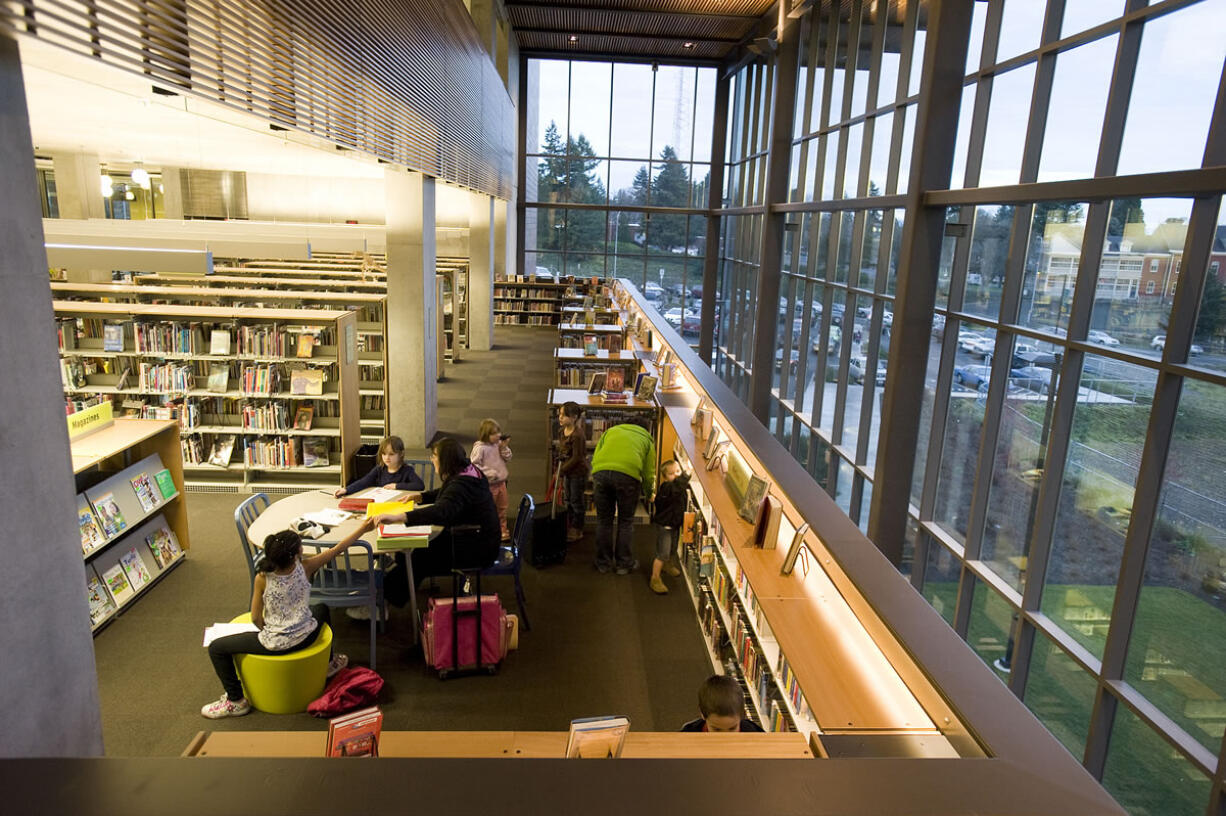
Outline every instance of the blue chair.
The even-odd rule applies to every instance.
[[[250,574],[251,584],[253,586],[255,574],[255,563],[259,555],[258,549],[249,541],[248,534],[249,527],[270,504],[270,498],[265,493],[257,493],[242,502],[235,511],[234,516],[239,539],[245,562]]]
[[[425,490],[431,490],[435,489],[436,477],[436,472],[432,461],[428,460],[408,459],[404,459],[405,463],[412,466],[425,485]]]
[[[530,494],[524,494],[519,505],[518,512],[510,541],[502,546],[493,565],[483,570],[482,574],[487,576],[508,575],[513,576],[519,617],[522,626],[525,631],[531,630],[525,606],[525,598],[520,577],[522,548],[526,545],[534,514],[534,501]]]
[[[370,669],[376,669],[376,631],[385,610],[385,603],[382,596],[382,571],[378,567],[372,546],[364,541],[357,541],[347,550],[316,572],[311,581],[310,603],[325,603],[331,608],[367,607],[370,614]],[[357,568],[353,562],[358,555],[366,557],[366,568]],[[304,541],[304,547],[311,547],[314,542]]]

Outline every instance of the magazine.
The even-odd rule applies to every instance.
[[[626,734],[629,728],[629,719],[624,716],[604,716],[598,717],[575,719],[571,721],[565,756],[569,758],[595,758],[599,759],[620,757]]]
[[[91,625],[95,625],[110,614],[116,607],[114,602],[100,578],[92,567],[87,567],[87,597],[89,605]]]
[[[164,469],[155,474],[155,480],[163,499],[169,499],[177,493],[171,473],[168,469]]]
[[[166,527],[161,527],[145,538],[146,543],[149,548],[159,568],[165,568],[180,554],[181,550],[173,533]]]
[[[322,396],[325,373],[322,369],[301,368],[292,370],[290,376],[290,395],[307,396]]]
[[[329,444],[327,439],[323,437],[304,437],[302,441],[303,459],[304,466],[309,468],[318,467],[325,467],[330,464],[329,455]]]
[[[137,590],[151,581],[152,577],[145,563],[134,546],[129,551],[123,554],[120,559],[120,563],[127,578],[133,589]]]
[[[158,499],[155,493],[153,485],[147,473],[142,472],[130,480],[143,509],[147,513],[152,511],[158,505]]]
[[[103,572],[102,579],[116,605],[122,604],[128,598],[135,594],[125,575],[122,567],[119,563],[115,563]]]
[[[228,390],[229,368],[228,364],[220,363],[210,365],[206,387],[209,392],[218,393],[223,393]]]
[[[296,356],[300,358],[308,358],[312,357],[314,347],[317,340],[314,334],[308,332],[304,332],[299,335],[296,350]]]
[[[625,390],[625,369],[620,366],[612,366],[607,371],[606,376],[605,391],[614,392],[620,392]]]
[[[124,332],[122,324],[115,324],[109,323],[104,325],[103,330],[103,351],[123,351],[124,347]]]
[[[214,443],[208,461],[209,464],[225,468],[228,468],[230,462],[235,441],[235,435],[226,435],[219,437]]]
[[[213,329],[210,335],[210,355],[229,355],[231,350],[230,333],[228,330],[218,329]]]
[[[301,431],[310,431],[313,422],[314,406],[310,404],[303,404],[298,407],[296,411],[293,423],[293,429]]]
[[[113,537],[126,527],[127,523],[114,499],[113,493],[107,493],[99,497],[93,504],[101,521],[104,533],[109,538]]]
[[[85,554],[104,543],[105,539],[92,510],[87,505],[78,510],[82,550]]]

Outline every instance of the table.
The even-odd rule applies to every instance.
[[[249,526],[247,533],[248,541],[258,549],[268,535],[290,528],[292,521],[305,514],[330,509],[339,509],[339,501],[330,490],[317,489],[289,495],[275,501]],[[304,547],[326,548],[338,542],[358,528],[361,516],[355,515],[346,521],[327,530],[324,536],[318,539],[304,539]],[[417,642],[420,624],[416,602],[415,585],[411,558],[406,557],[413,629],[413,643]],[[441,527],[432,527],[431,539],[441,531]],[[378,564],[375,568],[382,569],[385,563],[382,558],[377,558]],[[402,549],[413,549],[424,544],[411,544]],[[353,559],[360,565],[364,557],[358,556]],[[379,555],[390,554],[385,548]]]
[[[568,737],[568,732],[502,731],[383,731],[379,745],[381,757],[506,758],[563,758]],[[797,732],[733,733],[630,732],[626,736],[621,758],[647,759],[686,758],[710,759],[727,758],[812,759],[813,755],[803,734]],[[323,757],[328,732],[325,727],[318,731],[199,732],[181,755],[187,757]]]

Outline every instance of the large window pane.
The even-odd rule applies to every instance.
[[[1206,0],[1146,22],[1124,131],[1118,173],[1128,174],[1201,167],[1208,129],[1226,54],[1226,39],[1221,36],[1222,24],[1226,16],[1226,0]],[[1154,128],[1154,122],[1163,122],[1162,128]]]
[[[653,73],[650,65],[620,64],[614,65],[613,78],[613,104],[612,108],[610,153],[613,157],[643,159],[651,155],[649,110],[643,101],[652,99],[653,83]]]
[[[1096,687],[1094,679],[1089,675],[1052,641],[1040,634],[1036,636],[1031,657],[1024,698],[1024,702],[1049,731],[1079,760],[1083,756]]]
[[[1124,0],[1065,0],[1061,29],[1061,39],[1093,27],[1099,24],[1118,17],[1124,12]]]
[[[551,138],[547,134],[551,126],[555,130],[558,143],[564,146],[568,131],[569,62],[564,60],[533,60],[529,62],[531,72],[535,73],[539,89],[537,120],[537,131],[533,135],[534,143],[528,146],[528,153],[552,152],[546,148]]]
[[[872,139],[869,178],[866,194],[870,196],[881,195],[886,193],[889,164],[890,160],[893,125],[893,114],[886,114],[873,120],[874,129]]]
[[[985,663],[992,665],[998,660],[1003,662],[1011,658],[1011,644],[1017,619],[1012,607],[998,594],[985,583],[973,580],[973,597],[966,641]]]
[[[1109,85],[1119,36],[1113,35],[1057,54],[1053,85],[1044,135],[1037,180],[1047,181],[1092,177],[1095,169]]]
[[[900,115],[904,116],[904,129],[898,153],[899,157],[898,174],[895,190],[886,189],[887,194],[902,194],[907,192],[909,183],[916,113],[916,105],[911,105],[902,109]]]
[[[693,127],[693,97],[696,68],[672,66],[659,66],[656,73],[655,100],[652,134],[652,155],[659,156],[666,147],[671,148],[679,160],[688,162],[691,158],[691,151]]]
[[[987,3],[975,3],[974,5],[964,74],[968,74],[978,71],[980,66],[987,11]]]
[[[1018,322],[1022,325],[1049,333],[1055,337],[1063,337],[1076,286],[1077,273],[1085,224],[1086,205],[1075,202],[1054,202],[1035,205],[1031,225]],[[1044,344],[1038,351],[1051,351],[1051,345]]]
[[[926,31],[917,27],[909,56],[911,67],[909,77],[908,97],[918,94],[920,85],[926,39]]]
[[[1102,657],[1133,501],[1133,492],[1149,419],[1155,376],[1152,370],[1089,354],[1084,363],[1054,527],[1052,545],[1042,603],[1043,611],[1094,655]]]
[[[576,61],[571,64],[570,137],[577,142],[582,139],[591,149],[593,155],[601,157],[609,156],[609,116],[612,73],[612,63]]]
[[[952,171],[950,181],[950,189],[963,189],[966,185],[966,171],[971,129],[977,91],[977,84],[964,85],[962,94]]]
[[[1226,208],[1222,208],[1204,287],[1202,291],[1195,330],[1189,359],[1193,364],[1220,371],[1226,368],[1226,293]]]
[[[962,562],[956,555],[934,539],[927,538],[927,556],[923,584],[923,595],[933,608],[952,626]]]
[[[1006,0],[1003,13],[996,58],[999,63],[1010,58],[1030,51],[1038,47],[1040,39],[1046,4],[1035,0]]]
[[[932,431],[932,419],[935,396],[935,374],[939,352],[940,342],[939,337],[934,339],[930,350],[928,372],[925,379],[925,385],[919,412],[919,434],[912,480],[911,501],[918,507],[921,501],[926,465],[929,451],[933,448],[929,445]]]
[[[863,124],[856,124],[847,130],[848,147],[843,180],[840,191],[842,198],[859,197],[859,184],[861,157],[864,134]]]
[[[996,76],[993,82],[979,182],[980,186],[1000,186],[1018,183],[1020,166],[1030,109],[1035,72],[1034,62]]]
[[[609,161],[609,199],[611,204],[624,205],[648,205],[651,192],[651,176],[649,175],[648,164],[645,160],[635,160],[631,161]]]
[[[975,474],[984,414],[984,400],[980,394],[953,382],[951,389],[943,443],[940,451],[941,461],[938,481],[934,519],[951,535],[963,544],[966,540],[968,516],[975,483]],[[983,334],[984,327],[967,323],[967,331]],[[953,321],[946,328],[946,334],[957,324]],[[946,343],[957,339],[947,337]]]
[[[713,133],[714,110],[716,83],[716,70],[699,68],[697,72],[694,107],[693,124],[694,133],[693,142],[693,160],[697,162],[710,162]]]
[[[1144,580],[1128,652],[1125,678],[1213,753],[1219,750],[1226,721],[1226,488],[1222,478],[1226,452],[1226,387],[1188,380],[1184,384],[1167,462],[1157,520],[1151,535]]]
[[[590,254],[603,254],[605,250],[606,224],[606,212],[594,210],[572,210],[565,211],[565,224],[566,250],[572,254],[571,262],[585,261]]]
[[[1173,751],[1161,737],[1141,721],[1122,703],[1117,709],[1103,779],[1104,786],[1126,810],[1132,813],[1160,814],[1164,816],[1203,816],[1209,796],[1210,781],[1191,766],[1189,761]]]
[[[979,207],[976,212],[963,300],[963,311],[992,320],[999,319],[1002,292],[1004,285],[1014,207],[1007,205]]]

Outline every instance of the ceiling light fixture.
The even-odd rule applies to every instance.
[[[695,47],[695,43],[690,41],[686,41],[688,42],[684,42],[682,47],[685,49],[692,49]]]
[[[137,167],[131,171],[131,178],[133,182],[143,189],[149,190],[151,185],[148,172],[142,167]]]
[[[573,44],[578,43],[579,39],[577,35],[573,34],[568,37],[568,41]]]

